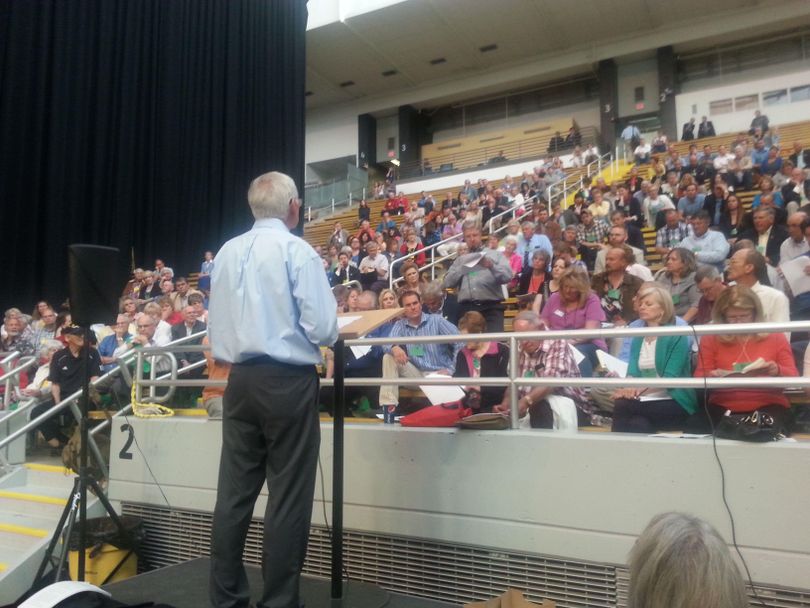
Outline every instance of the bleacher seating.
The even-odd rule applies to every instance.
[[[802,142],[806,145],[810,144],[810,121],[797,122],[777,125],[780,138],[780,155],[785,159],[792,153],[792,145],[794,141]],[[715,152],[720,144],[729,146],[742,134],[747,135],[747,130],[743,132],[726,133],[715,136],[689,141],[680,141],[671,143],[681,156],[687,155],[691,144],[696,144],[701,151],[704,145],[711,145]]]
[[[568,118],[547,123],[533,124],[518,128],[489,131],[465,137],[452,139],[424,145],[420,148],[423,161],[429,161],[434,172],[472,168],[490,163],[503,152],[503,159],[496,162],[542,156],[546,154],[552,137],[558,132],[564,137],[575,123]],[[566,150],[569,154],[571,149]]]
[[[313,246],[319,245],[324,246],[332,233],[335,222],[340,221],[345,229],[351,233],[357,230],[358,222],[358,203],[354,203],[349,207],[345,207],[333,214],[323,215],[316,220],[306,223],[304,227],[304,238]],[[454,196],[463,188],[463,180],[454,186],[433,190],[426,190],[426,194],[432,194],[437,204],[443,200],[447,192],[453,192]],[[371,210],[372,228],[377,224],[386,201],[381,199],[367,201]],[[584,174],[584,169],[567,168],[565,172],[567,178],[577,179]],[[488,181],[495,189],[503,184],[503,179]],[[399,226],[404,219],[401,215],[391,217]],[[420,198],[419,194],[406,195],[409,202]],[[515,181],[519,183],[520,176],[512,176]]]

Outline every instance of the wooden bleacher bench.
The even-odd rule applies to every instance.
[[[539,123],[518,128],[486,132],[470,136],[423,145],[421,149],[421,157],[423,161],[430,161],[434,171],[440,175],[449,166],[451,170],[470,169],[480,165],[486,165],[489,160],[495,157],[503,150],[508,160],[545,156],[551,139],[559,131],[564,138],[574,122],[570,119],[562,119],[546,123]]]

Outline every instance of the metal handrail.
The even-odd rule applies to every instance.
[[[487,229],[487,233],[491,235],[495,233],[498,229],[494,229],[494,221],[510,214],[515,213],[520,209],[525,209],[540,197],[536,194],[531,197],[524,199],[523,203],[516,204],[500,213],[493,216],[488,220]]]
[[[11,379],[15,376],[19,374],[26,369],[34,364],[37,360],[37,358],[33,356],[29,356],[20,358],[20,363],[16,367],[0,376],[0,383]]]
[[[417,251],[417,253],[425,253],[430,252],[451,241],[463,239],[463,235],[460,233],[447,238]],[[401,257],[394,260],[389,264],[389,288],[393,289],[394,283],[398,281],[394,281],[394,267],[397,265],[401,265],[408,261],[409,257]],[[425,268],[427,268],[427,264],[419,269],[421,271]],[[434,257],[431,252],[431,259]]]
[[[19,357],[22,354],[18,351],[10,351],[8,352],[4,352],[0,354],[3,358],[0,361],[0,365],[3,365]]]
[[[0,440],[0,450],[4,447],[30,431],[37,429],[40,424],[62,412],[65,408],[70,408],[77,421],[81,420],[81,414],[75,402],[82,395],[82,390],[77,390],[44,412],[39,416],[8,436]],[[119,372],[121,368],[137,354],[133,349],[118,359],[118,366],[99,376],[90,386],[96,386],[100,383],[109,379]],[[94,440],[90,437],[88,446],[102,471],[106,472],[106,464]],[[207,335],[207,330],[170,342],[167,346],[175,346]],[[5,422],[27,410],[28,408],[11,411],[3,420]]]
[[[91,429],[90,434],[94,435],[109,426],[111,422],[121,417],[125,417],[132,412],[132,405],[131,403],[112,413],[110,417]],[[226,386],[228,381],[194,381],[174,380],[173,387],[193,386]],[[184,374],[204,366],[207,362],[203,359],[177,370],[177,375]],[[152,389],[160,385],[151,383],[164,381],[172,374],[168,373],[167,372],[153,380],[137,380],[141,385],[148,386]],[[204,350],[211,347],[201,345],[188,346],[186,352],[192,352],[200,348]]]
[[[435,270],[438,266],[442,265],[447,261],[453,259],[456,255],[455,251],[449,254],[438,258],[433,257],[431,262],[419,268],[420,273],[429,270],[431,271],[431,280],[435,280],[436,276]],[[394,289],[397,284],[405,280],[401,276],[390,281],[390,289]]]
[[[762,387],[784,388],[797,387],[810,388],[810,378],[800,376],[789,378],[780,377],[656,378],[588,378],[574,377],[526,378],[518,377],[518,343],[524,340],[553,339],[604,338],[683,335],[690,336],[763,333],[781,333],[787,331],[810,331],[810,320],[787,323],[760,323],[704,325],[695,327],[683,326],[603,328],[575,330],[545,330],[515,333],[509,332],[476,334],[476,341],[493,341],[508,342],[510,347],[510,362],[508,376],[503,378],[480,377],[472,378],[345,378],[345,386],[372,386],[395,385],[399,386],[442,385],[459,386],[472,385],[509,387],[511,408],[510,415],[512,428],[519,428],[517,392],[520,386],[588,387],[601,386],[615,388],[634,387],[677,388],[707,388]],[[468,333],[451,336],[432,336],[396,337],[396,344],[460,343],[470,340]],[[144,385],[159,387],[166,386],[227,386],[226,380],[174,380],[143,381]],[[358,346],[391,345],[391,338],[360,338],[345,341],[346,346]],[[330,380],[321,380],[323,387],[334,383]]]
[[[31,367],[38,361],[37,357],[30,356],[20,358],[16,366],[11,370],[0,376],[0,382],[4,382],[4,391],[2,403],[3,409],[7,409],[11,405],[12,385],[14,378],[19,376],[22,372]]]
[[[610,163],[613,169],[612,158],[612,152],[609,151],[599,156],[596,161],[592,161],[585,166],[587,176],[590,177],[601,172],[604,164]],[[596,171],[591,172],[593,165],[596,165]],[[611,173],[611,177],[613,177],[613,170]]]

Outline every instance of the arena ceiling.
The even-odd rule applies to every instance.
[[[741,40],[750,35],[810,24],[810,0],[679,0],[675,3],[653,0],[410,0],[307,31],[307,109],[314,109],[399,93],[404,95],[432,84],[479,77],[490,77],[512,68],[537,66],[535,82],[549,79],[543,60],[558,67],[554,76],[579,72],[603,58],[635,53],[669,44],[682,45],[694,48],[721,40]]]

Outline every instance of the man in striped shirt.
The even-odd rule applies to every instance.
[[[428,373],[437,372],[450,376],[454,372],[456,356],[462,344],[422,344],[396,345],[396,338],[401,337],[428,336],[455,335],[459,333],[458,328],[440,315],[423,313],[422,309],[421,296],[417,292],[408,290],[402,293],[399,298],[400,305],[404,310],[404,317],[395,323],[389,336],[394,346],[386,345],[383,349],[384,353],[382,363],[383,378],[413,377],[421,377]],[[381,407],[398,404],[398,387],[394,385],[381,386],[379,400]]]

